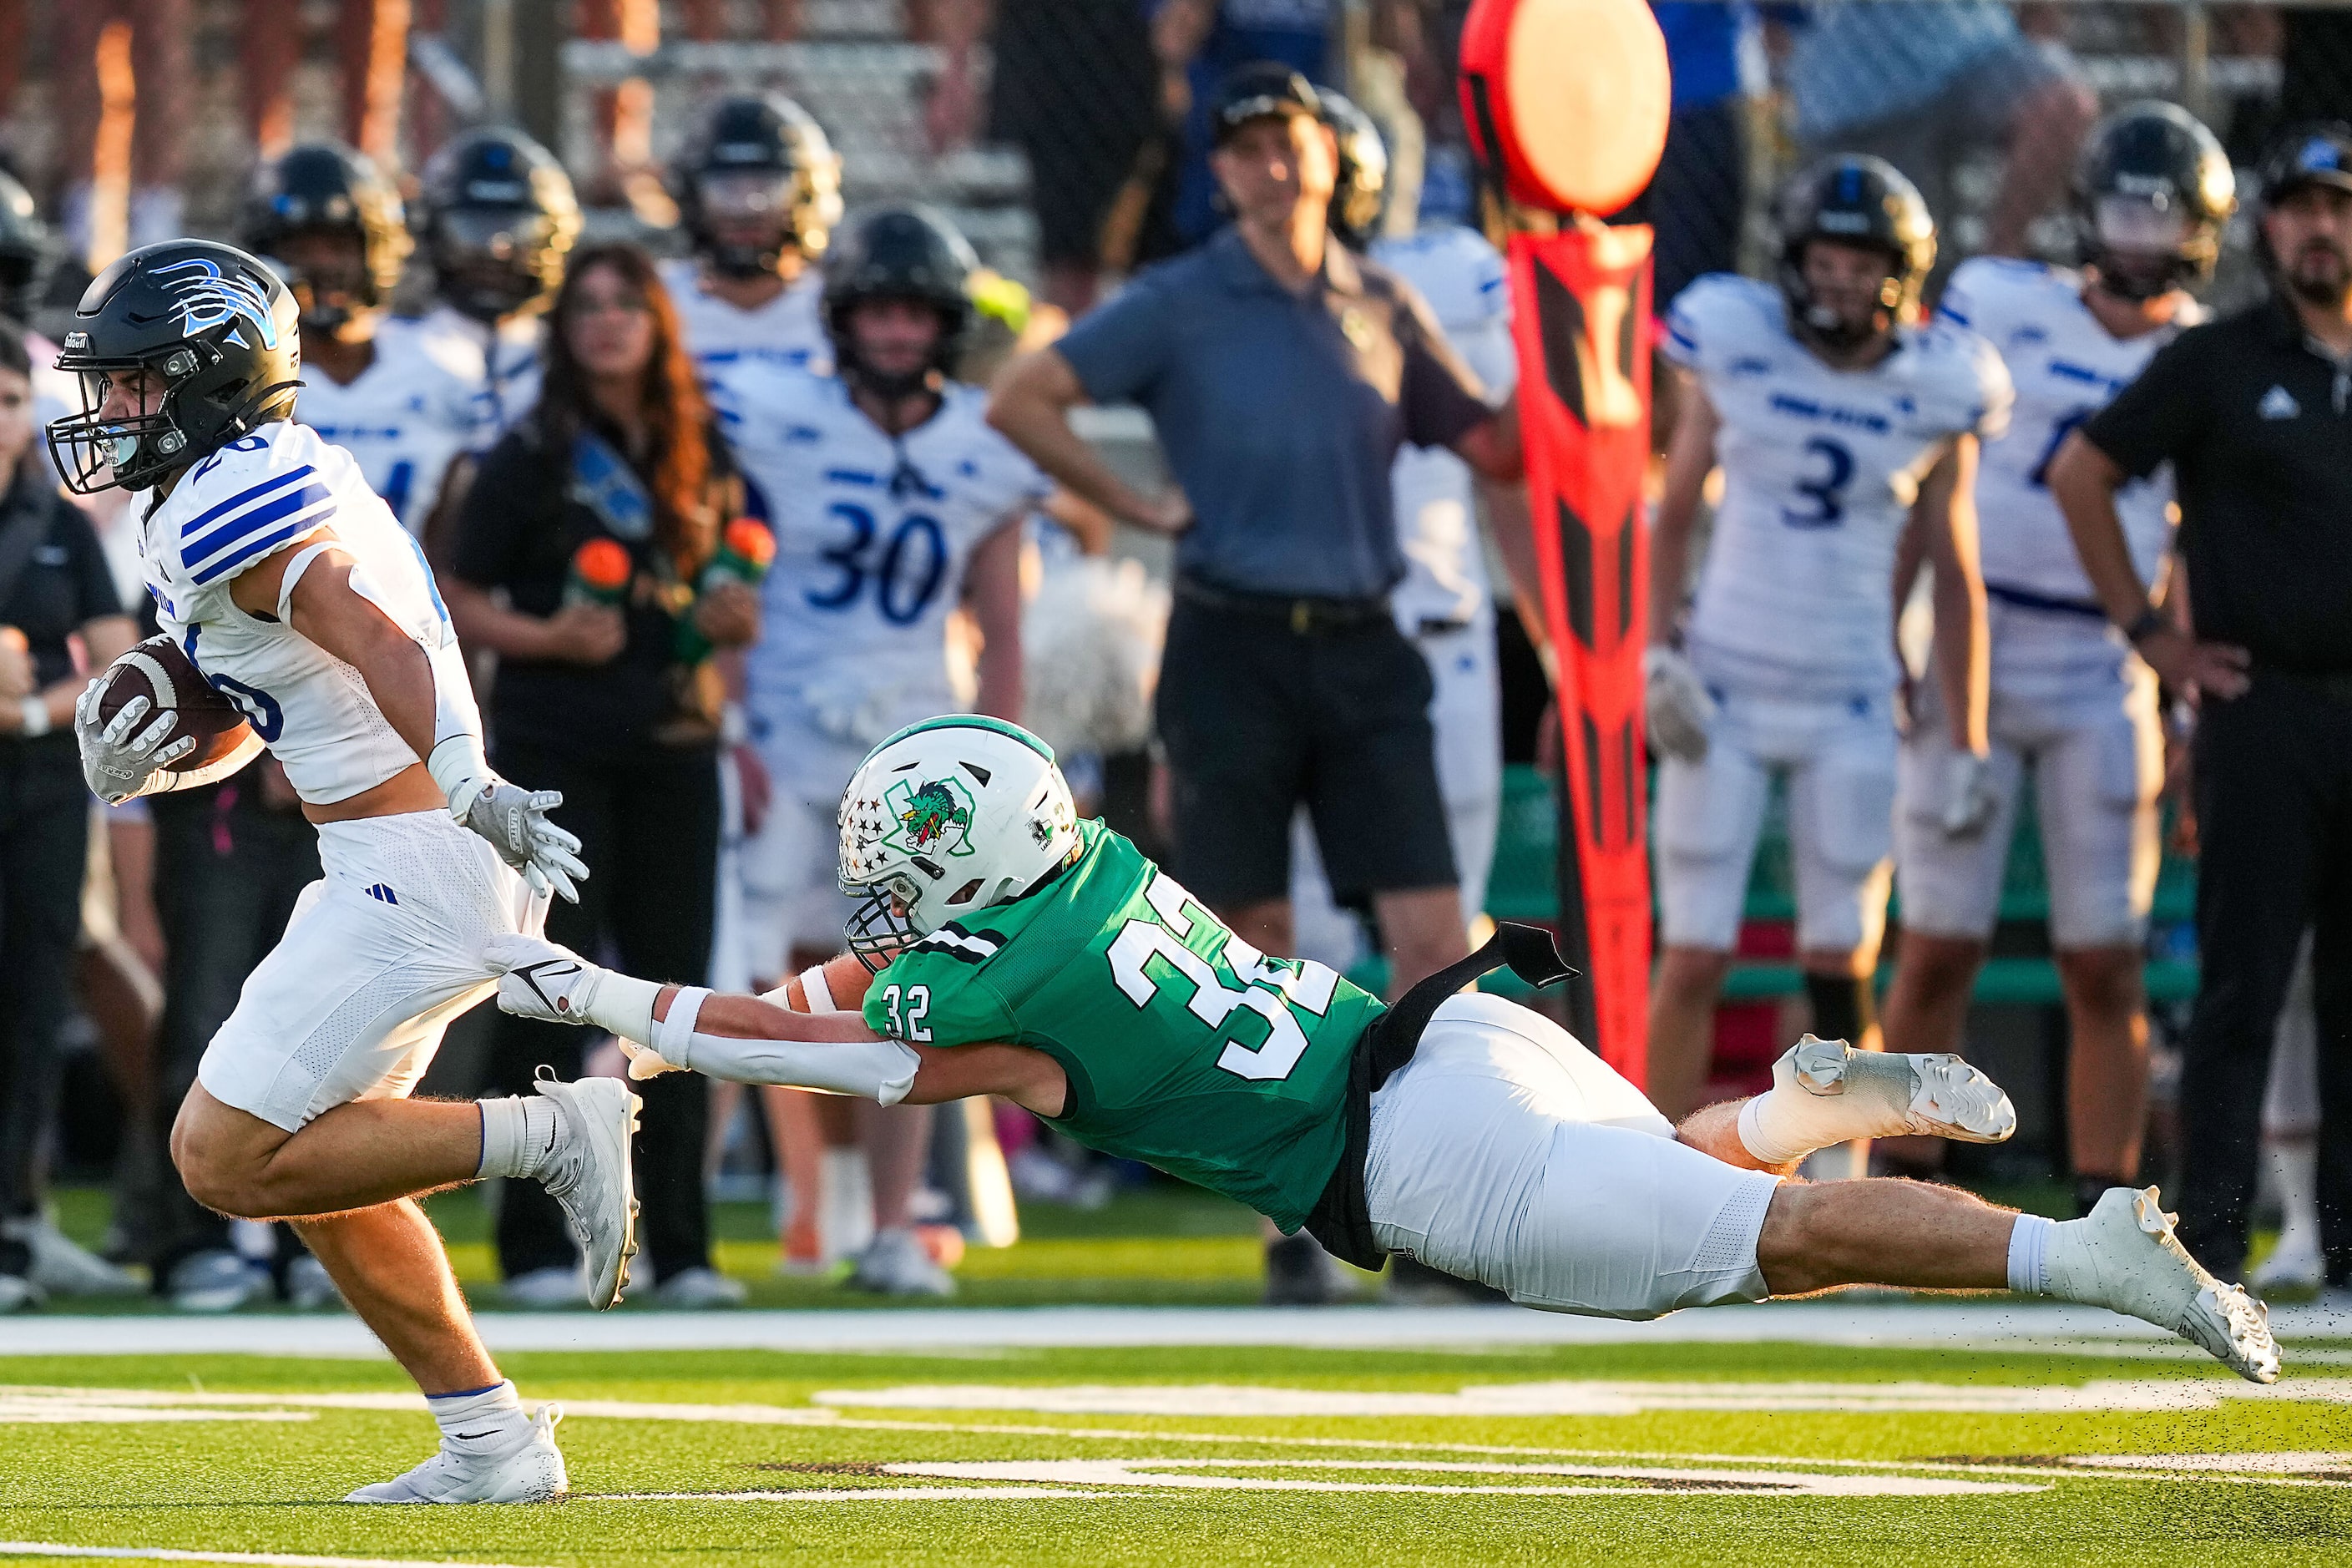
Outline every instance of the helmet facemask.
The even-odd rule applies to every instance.
[[[184,342],[151,357],[105,360],[75,352],[79,333],[68,335],[58,367],[77,374],[83,402],[79,414],[52,422],[46,431],[54,463],[68,489],[85,496],[110,489],[141,489],[153,486],[253,426],[289,413],[298,381],[260,389],[224,409],[221,398],[243,391],[242,383],[218,375],[223,357],[215,346],[200,339]],[[108,415],[104,409],[116,381],[127,374],[143,371],[163,383],[163,390],[142,413]]]
[[[2163,190],[2143,195],[2110,194],[2098,197],[2085,221],[2085,263],[2096,268],[2100,289],[2125,300],[2138,302],[2158,299],[2208,274],[2219,247],[2210,229],[2192,223],[2184,207]]]
[[[461,314],[490,326],[551,297],[561,278],[562,263],[556,223],[546,215],[529,207],[460,207],[438,216],[434,237],[434,261],[442,297]]]
[[[1910,311],[1914,282],[1904,274],[1904,258],[1893,252],[1817,235],[1802,242],[1789,270],[1788,289],[1798,325],[1804,333],[1823,347],[1841,352],[1854,349],[1891,331]],[[1831,299],[1824,299],[1808,266],[1817,247],[1824,245],[1877,259],[1884,269],[1876,285],[1870,313],[1863,320]]]

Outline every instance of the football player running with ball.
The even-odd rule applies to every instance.
[[[1932,807],[1951,832],[1980,831],[1991,801],[1984,781],[1982,606],[1971,510],[1978,440],[2001,428],[2011,391],[1998,354],[1965,331],[1912,324],[1935,248],[1933,223],[1916,188],[1876,158],[1837,156],[1798,176],[1780,204],[1780,287],[1720,273],[1696,279],[1673,303],[1663,353],[1681,372],[1680,405],[1655,527],[1646,674],[1650,733],[1662,756],[1653,827],[1663,947],[1649,1019],[1650,1089],[1673,1114],[1694,1108],[1707,1072],[1714,1009],[1731,963],[1771,778],[1786,777],[1799,945],[1816,1034],[1870,1045],[1870,989],[1887,901],[1897,742],[1894,570],[1906,531],[1933,563],[1952,769]],[[1724,491],[1686,628],[1681,612],[1696,512],[1706,479],[1720,465]]]
[[[102,720],[103,677],[85,692],[75,715],[87,781],[109,803],[217,781],[268,747],[318,826],[324,868],[206,1051],[172,1135],[173,1157],[192,1196],[232,1216],[291,1219],[352,1306],[428,1396],[444,1435],[439,1451],[405,1475],[352,1493],[356,1502],[530,1501],[562,1495],[566,1482],[551,1406],[528,1415],[477,1337],[439,1239],[414,1195],[488,1176],[538,1179],[564,1206],[589,1258],[598,1306],[615,1300],[635,1241],[629,1140],[637,1100],[616,1079],[540,1085],[537,1096],[467,1103],[408,1100],[450,1020],[485,996],[495,980],[480,952],[492,935],[541,929],[550,890],[573,896],[577,841],[547,819],[561,797],[525,791],[489,771],[465,662],[418,546],[371,489],[352,456],[292,420],[299,366],[296,298],[257,258],[226,245],[183,239],[131,251],[95,279],[79,304],[59,363],[82,379],[83,409],[48,429],[58,469],[75,491],[134,490],[145,579],[163,628],[250,724],[236,751],[201,770],[172,771],[197,742],[137,696]]]
[[[2094,131],[2081,160],[2074,192],[2085,265],[2079,274],[2023,261],[1980,257],[1958,268],[1938,308],[1943,318],[1976,331],[2002,353],[2017,392],[2009,432],[1985,443],[1978,495],[1990,637],[1990,757],[1997,804],[1985,831],[1959,836],[1944,831],[1939,792],[1953,765],[1951,730],[1931,689],[1904,748],[1895,843],[1906,930],[1885,1015],[1888,1038],[1901,1045],[1958,1050],[1972,982],[1989,950],[2023,777],[2032,774],[2050,895],[2050,931],[2070,1023],[2069,1140],[2082,1211],[2136,1173],[2147,1094],[2147,1028],[2139,968],[2160,854],[2157,799],[2165,770],[2156,677],[2109,622],[2085,575],[2044,473],[2069,434],[2135,378],[2165,343],[2203,317],[2187,288],[2210,275],[2235,195],[2231,163],[2211,132],[2177,106],[2147,102],[2123,109]],[[2172,536],[2170,470],[2124,487],[2116,500],[2141,580],[2161,581]]]
[[[1766,1095],[1706,1108],[1675,1128],[1631,1085],[1542,1015],[1461,987],[1502,963],[1538,984],[1563,974],[1545,933],[1520,926],[1384,1007],[1321,964],[1256,952],[1123,837],[1076,814],[1049,748],[1016,725],[959,715],[914,724],[872,751],[851,781],[839,810],[839,880],[858,903],[845,954],[759,998],[629,978],[527,934],[491,939],[500,1007],[526,1016],[604,1027],[625,1042],[635,1077],[678,1068],[902,1103],[1002,1094],[1093,1149],[1150,1163],[1241,1202],[1367,1268],[1397,1251],[1543,1309],[1627,1319],[1864,1282],[1919,1289],[2010,1289],[2116,1309],[2189,1338],[2252,1381],[2274,1380],[2278,1354],[2260,1308],[2187,1257],[2148,1191],[2065,1224],[2001,1209],[1958,1190],[1895,1180],[1791,1183],[1784,1173],[1813,1148],[1936,1124],[2011,1129],[2007,1096],[1980,1074],[1814,1040],[1789,1053]]]

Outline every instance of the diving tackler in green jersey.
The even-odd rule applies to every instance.
[[[1019,1044],[1051,1055],[1067,1078],[1067,1100],[1053,1124],[1089,1147],[1146,1163],[1247,1204],[1289,1232],[1307,1224],[1339,1255],[1373,1268],[1382,1254],[1361,1214],[1368,1096],[1407,1058],[1439,1002],[1507,959],[1538,984],[1563,974],[1546,934],[1527,928],[1418,987],[1393,1014],[1322,963],[1266,956],[1234,935],[1169,875],[1101,823],[1076,823],[1049,748],[1018,727],[984,718],[949,717],[913,726],[878,746],[850,784],[841,808],[843,889],[867,900],[851,927],[852,947],[882,964],[864,1001],[867,1026],[907,1045]]]
[[[1097,822],[1080,823],[1077,857],[1024,896],[939,928],[889,962],[866,993],[865,1019],[876,1030],[912,1045],[1023,1044],[1052,1055],[1068,1077],[1068,1102],[1052,1124],[1091,1148],[1146,1163],[1247,1204],[1290,1231],[1303,1224],[1339,1163],[1347,1140],[1343,1112],[1352,1049],[1382,1005],[1321,963],[1266,957],[1234,935],[1184,889],[1122,837]]]

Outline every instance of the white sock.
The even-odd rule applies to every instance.
[[[482,1121],[482,1154],[477,1178],[536,1176],[542,1169],[559,1137],[559,1119],[553,1100],[535,1094],[478,1100]]]
[[[2049,1294],[2049,1282],[2045,1265],[2047,1246],[2058,1224],[2043,1216],[2019,1214],[2010,1239],[2007,1266],[2008,1288],[2014,1292],[2029,1295]]]
[[[494,1457],[512,1446],[516,1432],[527,1427],[530,1420],[510,1381],[503,1380],[488,1387],[426,1397],[447,1447],[457,1452]]]

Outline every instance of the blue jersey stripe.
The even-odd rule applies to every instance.
[[[218,533],[206,543],[207,555],[200,561],[186,561],[193,580],[201,584],[209,582],[274,541],[288,537],[283,528],[272,527],[291,516],[297,528],[313,527],[333,514],[332,493],[324,486],[310,484],[299,492],[279,498],[248,514],[232,532]]]
[[[184,540],[192,540],[215,521],[288,486],[316,474],[312,465],[305,464],[263,481],[215,506],[182,526],[181,532]]]
[[[233,553],[212,563],[194,574],[194,581],[202,585],[231,574],[244,563],[308,532],[332,516],[331,508],[301,515],[261,537],[249,540]]]
[[[192,570],[245,538],[265,529],[295,510],[331,500],[331,490],[324,484],[313,481],[297,489],[284,491],[214,527],[202,540],[183,539],[182,558]]]

